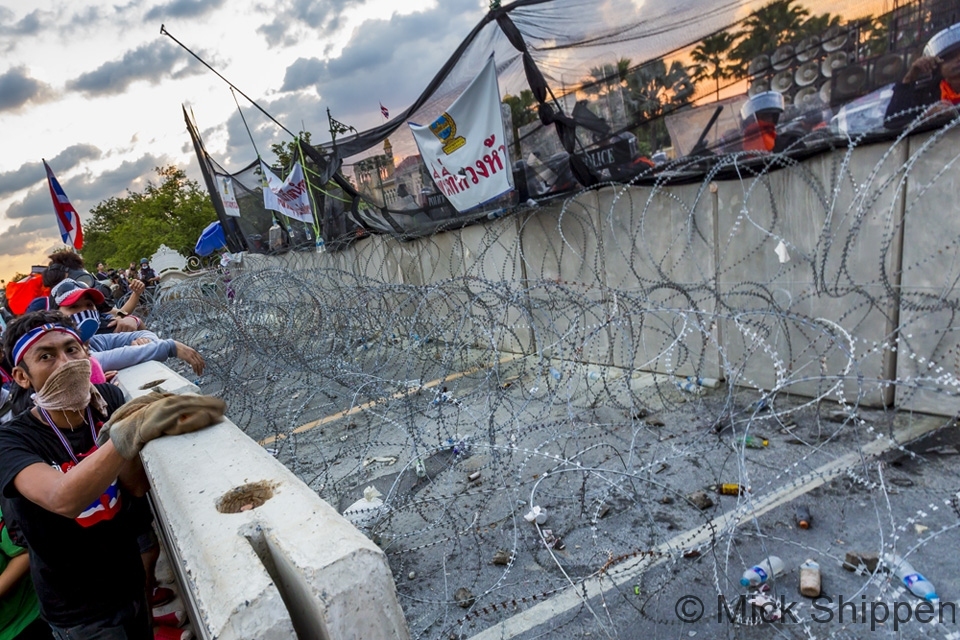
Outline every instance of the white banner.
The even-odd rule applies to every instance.
[[[261,159],[260,163],[263,176],[263,189],[264,207],[305,223],[314,224],[307,186],[302,167],[299,162],[296,163],[285,181],[281,181]]]
[[[230,216],[240,217],[240,213],[239,206],[236,199],[231,177],[227,176],[217,176],[216,178],[220,186],[219,192],[226,214]]]
[[[480,73],[442,115],[428,126],[409,123],[423,160],[438,188],[458,211],[463,212],[512,190],[512,170],[507,152],[494,59],[492,55]]]

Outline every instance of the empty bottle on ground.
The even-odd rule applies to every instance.
[[[915,570],[909,562],[897,555],[888,554],[885,558],[887,565],[890,570],[904,585],[910,592],[919,597],[931,602],[938,602],[939,598],[936,592],[934,585],[928,581],[925,577]]]
[[[757,565],[752,567],[744,572],[740,582],[743,587],[757,586],[766,582],[771,578],[781,574],[784,569],[784,563],[779,557],[773,556],[769,556]]]
[[[800,567],[800,591],[802,595],[809,597],[816,597],[820,596],[821,590],[821,577],[819,564],[811,559],[807,559]]]

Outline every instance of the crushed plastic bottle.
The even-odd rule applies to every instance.
[[[738,440],[739,443],[748,448],[758,449],[762,449],[768,446],[769,440],[760,436],[749,435]]]
[[[550,367],[550,374],[554,379],[558,381],[561,379],[562,375],[560,371],[553,367]]]
[[[936,592],[934,585],[928,581],[925,577],[914,569],[911,564],[899,556],[892,554],[887,554],[884,559],[891,573],[899,579],[910,592],[919,597],[934,603],[939,602],[939,598]]]
[[[798,527],[802,529],[808,529],[812,521],[812,517],[809,508],[805,505],[798,505],[796,509],[795,519]]]
[[[721,383],[720,379],[712,378],[707,378],[696,376],[689,376],[685,379],[701,387],[713,389],[719,387]]]
[[[770,556],[758,564],[752,567],[744,572],[740,582],[742,586],[747,587],[757,586],[767,582],[771,578],[781,574],[784,569],[784,562],[778,557],[774,556]]]

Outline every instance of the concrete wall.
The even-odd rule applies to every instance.
[[[378,638],[409,638],[408,631],[385,554],[373,543],[229,420],[196,433],[148,442],[141,455],[152,487],[151,493],[161,533],[196,630],[202,638],[260,640]],[[196,387],[160,363],[150,362],[120,371],[119,381],[130,398],[157,390],[175,393],[196,392]]]
[[[901,329],[898,342],[897,375],[899,382],[896,393],[897,404],[905,408],[925,412],[954,415],[960,411],[960,337],[957,332],[960,327],[960,261],[960,213],[957,205],[960,188],[960,134],[955,130],[946,135],[928,134],[911,138],[906,166],[909,172],[906,188],[907,212],[903,222],[903,253],[900,313]]]
[[[448,303],[434,305],[421,319],[451,342],[468,335],[482,348],[543,356],[562,362],[685,376],[724,377],[737,384],[875,406],[896,402],[907,408],[951,414],[960,409],[955,316],[959,268],[955,262],[960,235],[955,208],[960,131],[956,130],[824,154],[780,170],[744,169],[742,179],[679,186],[607,187],[499,220],[406,243],[379,236],[367,237],[340,254],[300,254],[297,260],[370,278],[372,282],[405,283],[426,289],[439,286]],[[403,299],[392,308],[404,318],[418,315]],[[775,250],[782,241],[790,260],[782,263]],[[904,322],[899,354],[895,350],[899,322]],[[486,306],[483,295],[498,298]]]

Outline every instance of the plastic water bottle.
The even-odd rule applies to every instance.
[[[939,602],[939,598],[936,592],[934,585],[912,567],[912,565],[898,555],[888,555],[886,559],[888,566],[892,572],[906,587],[910,592],[919,597],[931,602]]]
[[[745,571],[740,581],[741,585],[745,587],[757,586],[766,582],[771,578],[782,573],[784,569],[784,562],[778,557],[774,556],[770,556],[762,562]]]

